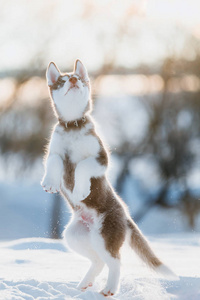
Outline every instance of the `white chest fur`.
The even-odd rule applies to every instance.
[[[63,160],[66,154],[68,155],[72,163],[76,164],[82,160],[90,156],[95,157],[97,156],[100,149],[100,146],[98,140],[95,136],[88,133],[91,128],[91,124],[88,124],[83,128],[79,130],[75,130],[65,131],[60,125],[56,125],[56,126],[52,135],[50,143],[50,147],[52,152],[58,154]]]

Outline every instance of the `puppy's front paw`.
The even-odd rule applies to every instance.
[[[49,193],[53,193],[51,194],[59,192],[60,188],[59,184],[57,183],[58,184],[54,184],[56,183],[52,184],[53,181],[50,178],[46,177],[42,180],[41,184],[44,190]]]
[[[87,198],[89,195],[91,191],[90,189],[90,185],[86,186],[88,185],[83,185],[85,186],[75,186],[73,192],[73,197],[74,201],[81,201]]]

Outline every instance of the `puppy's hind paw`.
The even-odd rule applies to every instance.
[[[109,287],[111,288],[108,287],[106,287],[99,293],[106,297],[113,296],[115,293],[116,295],[117,289],[113,288]]]
[[[92,287],[93,286],[92,282],[90,282],[86,285],[79,284],[77,287],[77,289],[78,289],[84,292],[88,287]]]
[[[105,297],[112,296],[115,294],[109,291],[105,293],[102,291],[99,293],[101,294]]]

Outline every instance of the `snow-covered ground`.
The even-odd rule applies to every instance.
[[[89,262],[83,258],[74,253],[68,252],[62,242],[44,238],[26,238],[10,241],[0,242],[0,300],[20,300],[25,299],[30,300],[35,299],[39,300],[62,299],[79,299],[92,300],[105,299],[99,292],[105,283],[107,271],[106,267],[96,281],[95,285],[83,293],[76,289],[78,282],[84,274],[89,266]],[[130,249],[125,247],[122,252],[122,263],[121,286],[118,294],[113,297],[113,299],[129,300],[165,300],[169,299],[196,300],[200,300],[200,235],[175,234],[163,237],[149,237],[150,243],[159,257],[180,276],[180,281],[168,281],[159,277],[144,266]]]

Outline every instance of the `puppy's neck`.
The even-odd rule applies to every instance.
[[[92,106],[91,99],[89,99],[87,104],[85,108],[81,108],[81,107],[77,105],[78,106],[76,110],[72,109],[74,108],[72,104],[72,108],[70,110],[70,104],[66,107],[57,107],[60,105],[57,105],[53,100],[52,102],[55,114],[59,122],[62,121],[62,123],[71,124],[77,121],[84,119],[86,116],[87,115],[89,116],[92,110]],[[66,127],[68,127],[67,125]]]

